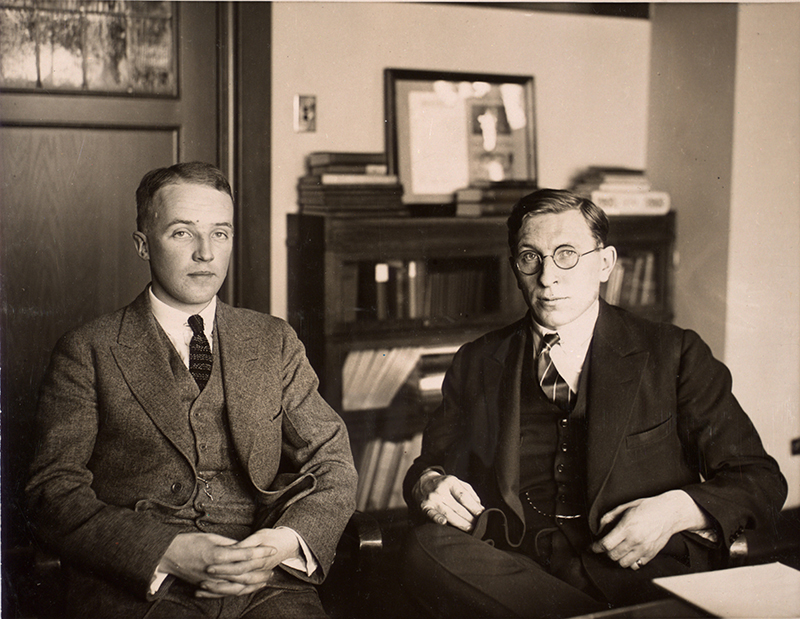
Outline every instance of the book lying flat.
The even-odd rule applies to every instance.
[[[325,185],[397,185],[399,180],[397,175],[391,175],[340,173],[323,173],[319,174],[309,174],[304,176],[299,179],[299,184],[312,186]]]
[[[311,167],[327,165],[386,165],[386,156],[384,152],[377,153],[355,152],[334,152],[324,151],[322,152],[312,152],[307,157],[307,164]]]
[[[800,618],[800,571],[777,562],[767,564],[741,567],[694,574],[657,578],[653,582],[673,594],[701,608],[715,617],[736,618]]]

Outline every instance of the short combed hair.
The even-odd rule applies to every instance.
[[[146,228],[153,215],[153,201],[156,194],[160,189],[168,185],[189,184],[208,186],[226,194],[233,200],[232,190],[226,176],[216,167],[207,163],[196,161],[175,164],[169,167],[158,168],[150,171],[144,175],[136,191],[137,217],[137,231],[146,232]]]
[[[586,221],[591,233],[597,242],[599,246],[605,246],[607,240],[609,228],[609,220],[604,211],[588,199],[566,190],[548,189],[540,189],[520,199],[515,205],[507,221],[508,233],[508,242],[512,255],[515,253],[518,233],[526,216],[534,214],[552,213],[556,214],[571,210],[579,210]]]

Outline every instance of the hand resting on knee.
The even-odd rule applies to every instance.
[[[464,531],[470,531],[474,525],[475,518],[483,512],[484,508],[478,496],[470,485],[451,475],[444,475],[436,471],[427,471],[419,479],[413,490],[413,494],[423,513],[429,518],[438,524],[449,524]]]

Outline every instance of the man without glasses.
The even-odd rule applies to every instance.
[[[225,278],[233,246],[233,204],[230,186],[218,168],[196,161],[153,170],[144,176],[137,191],[136,253],[150,266],[151,283],[130,305],[66,334],[57,344],[43,383],[38,411],[38,448],[27,488],[30,516],[39,537],[58,552],[68,577],[66,616],[99,618],[142,617],[172,619],[203,617],[325,617],[313,583],[322,582],[332,561],[339,536],[354,509],[356,476],[344,423],[317,393],[318,381],[293,330],[280,319],[224,304],[216,296]]]

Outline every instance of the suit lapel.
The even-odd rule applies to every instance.
[[[192,463],[192,440],[186,420],[175,419],[175,411],[179,396],[159,328],[151,310],[147,289],[134,302],[125,309],[116,345],[112,346],[111,351],[129,388],[145,412],[166,437]]]
[[[272,420],[259,413],[264,409],[263,402],[269,400],[269,393],[277,391],[266,384],[266,374],[261,356],[264,352],[259,350],[259,333],[239,319],[232,308],[218,300],[216,320],[225,397],[232,438],[241,462],[250,468],[254,465],[251,461],[254,454],[273,453],[274,446],[262,443],[270,433],[260,431],[263,426]],[[260,437],[257,444],[255,438]],[[277,358],[274,363],[280,362]]]
[[[589,523],[594,533],[600,517],[598,498],[602,493],[619,454],[632,414],[649,353],[635,345],[624,323],[615,312],[601,301],[601,308],[591,346],[589,366],[589,391],[587,401],[588,431],[587,442],[587,490],[590,507]]]
[[[494,410],[493,401],[498,403],[499,434],[495,456],[495,465],[498,487],[504,500],[524,522],[523,510],[519,499],[520,421],[520,404],[522,368],[528,340],[527,319],[524,319],[511,337],[505,340],[486,364],[484,392],[492,395],[493,399],[486,402],[488,411]]]

